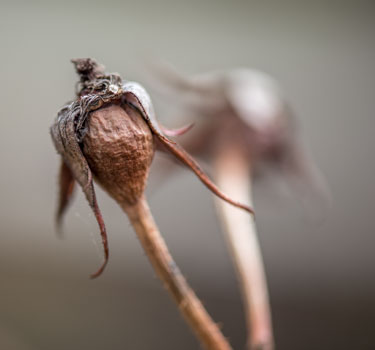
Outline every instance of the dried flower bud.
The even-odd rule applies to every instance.
[[[160,126],[156,120],[150,98],[142,86],[134,82],[123,82],[118,74],[105,74],[103,68],[93,59],[75,59],[73,62],[80,77],[80,89],[77,93],[77,99],[62,108],[51,128],[51,134],[56,148],[63,158],[63,164],[60,176],[60,199],[57,219],[59,223],[71,196],[75,180],[79,183],[96,217],[101,233],[105,256],[104,264],[92,277],[100,275],[108,261],[109,252],[105,225],[96,198],[92,177],[117,201],[123,206],[136,204],[141,197],[145,188],[148,173],[154,152],[154,144],[171,153],[192,170],[211,191],[224,200],[253,214],[251,207],[236,202],[221,193],[201,169],[194,159],[177,144],[164,135],[177,135],[185,132],[188,128],[175,131],[168,130]]]

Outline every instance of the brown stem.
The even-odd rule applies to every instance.
[[[152,264],[157,274],[177,304],[184,317],[195,333],[203,348],[210,350],[230,350],[231,347],[217,326],[211,318],[200,301],[187,283],[169,252],[167,247],[155,223],[145,198],[141,198],[133,207],[125,204],[121,206],[128,216],[138,236],[140,241]]]
[[[242,292],[249,338],[248,345],[250,350],[274,350],[271,314],[265,273],[254,220],[251,216],[237,210],[223,201],[217,200],[216,204],[225,229],[225,234],[235,266]],[[245,204],[252,205],[251,190],[251,171],[248,158],[238,149],[234,147],[229,147],[221,150],[216,158],[215,165],[216,180],[219,186],[230,196],[238,199]]]

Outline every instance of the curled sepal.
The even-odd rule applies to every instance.
[[[163,126],[160,126],[164,134],[169,137],[173,137],[180,136],[186,133],[192,129],[194,125],[194,123],[190,123],[192,124],[189,124],[180,128],[174,129],[169,129]]]
[[[187,166],[195,173],[202,183],[218,197],[234,206],[242,209],[254,215],[254,210],[249,206],[235,201],[223,193],[211,180],[205,173],[191,155],[185,151],[182,147],[173,141],[169,139],[163,135],[157,134],[159,140],[167,149],[171,153],[178,158],[181,162]]]
[[[140,84],[133,82],[127,82],[122,85],[123,97],[123,101],[138,110],[149,126],[152,132],[166,149],[194,172],[203,184],[216,195],[225,201],[254,215],[254,211],[250,206],[234,201],[223,193],[219,189],[204,172],[199,165],[190,154],[187,153],[183,148],[173,141],[167,138],[163,132],[156,119],[151,100],[148,94]]]
[[[75,180],[73,175],[70,169],[66,164],[64,160],[61,160],[61,164],[59,178],[59,196],[58,207],[56,215],[56,222],[57,228],[59,233],[61,233],[61,229],[63,216],[70,202],[75,186]]]
[[[56,148],[62,157],[65,165],[70,171],[68,176],[72,176],[80,185],[93,211],[100,229],[104,251],[104,262],[98,271],[90,276],[93,278],[99,276],[104,269],[108,261],[109,256],[109,252],[106,229],[104,223],[96,198],[91,171],[78,143],[75,125],[79,116],[79,110],[74,108],[74,102],[64,107],[59,113],[54,123],[51,128],[51,135]],[[60,202],[61,212],[57,217],[61,221],[62,215],[66,207],[67,202],[61,206],[62,200],[60,196]],[[65,191],[64,196],[68,195]]]

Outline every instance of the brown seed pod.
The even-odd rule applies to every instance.
[[[150,165],[154,154],[154,140],[150,129],[145,121],[140,117],[139,113],[127,105],[123,106],[113,104],[92,112],[88,123],[87,132],[83,140],[83,152],[95,177],[102,187],[119,203],[131,205],[135,204],[143,194],[145,187]]]
[[[142,86],[134,82],[123,82],[119,75],[104,73],[103,67],[91,59],[75,59],[76,70],[80,77],[77,99],[62,108],[51,128],[51,134],[56,148],[63,158],[63,164],[60,177],[60,198],[57,219],[59,224],[73,191],[74,181],[78,182],[82,188],[97,220],[101,233],[105,256],[105,260],[102,266],[92,277],[100,275],[108,261],[109,252],[105,225],[96,198],[92,177],[123,207],[136,204],[141,197],[145,188],[148,173],[154,152],[154,144],[161,146],[190,168],[207,187],[216,195],[231,204],[252,213],[254,212],[249,206],[236,202],[223,194],[211,181],[193,158],[176,143],[164,135],[177,135],[185,132],[188,128],[172,131],[161,127],[156,120],[150,98]]]

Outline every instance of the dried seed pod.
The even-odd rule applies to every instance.
[[[92,177],[117,201],[124,207],[135,204],[142,196],[146,183],[148,173],[154,152],[154,142],[170,152],[193,171],[204,184],[215,194],[229,203],[253,214],[253,210],[249,206],[238,203],[223,194],[211,181],[192,157],[177,144],[166,137],[163,131],[167,134],[180,134],[185,132],[187,128],[175,131],[168,130],[159,126],[154,113],[150,97],[140,84],[133,82],[123,82],[119,74],[105,74],[103,67],[91,59],[75,59],[73,62],[80,77],[77,99],[62,108],[51,128],[51,134],[57,151],[61,154],[64,164],[62,169],[60,185],[60,199],[57,219],[59,223],[69,201],[75,181],[79,183],[96,217],[101,233],[105,256],[104,264],[92,277],[100,275],[108,261],[109,253],[106,229],[96,198]]]
[[[150,129],[145,121],[140,117],[139,113],[127,105],[123,106],[113,104],[92,112],[88,122],[87,131],[83,141],[83,152],[95,177],[102,187],[119,203],[131,205],[135,204],[143,194],[145,187],[150,165],[154,154],[154,140]]]

